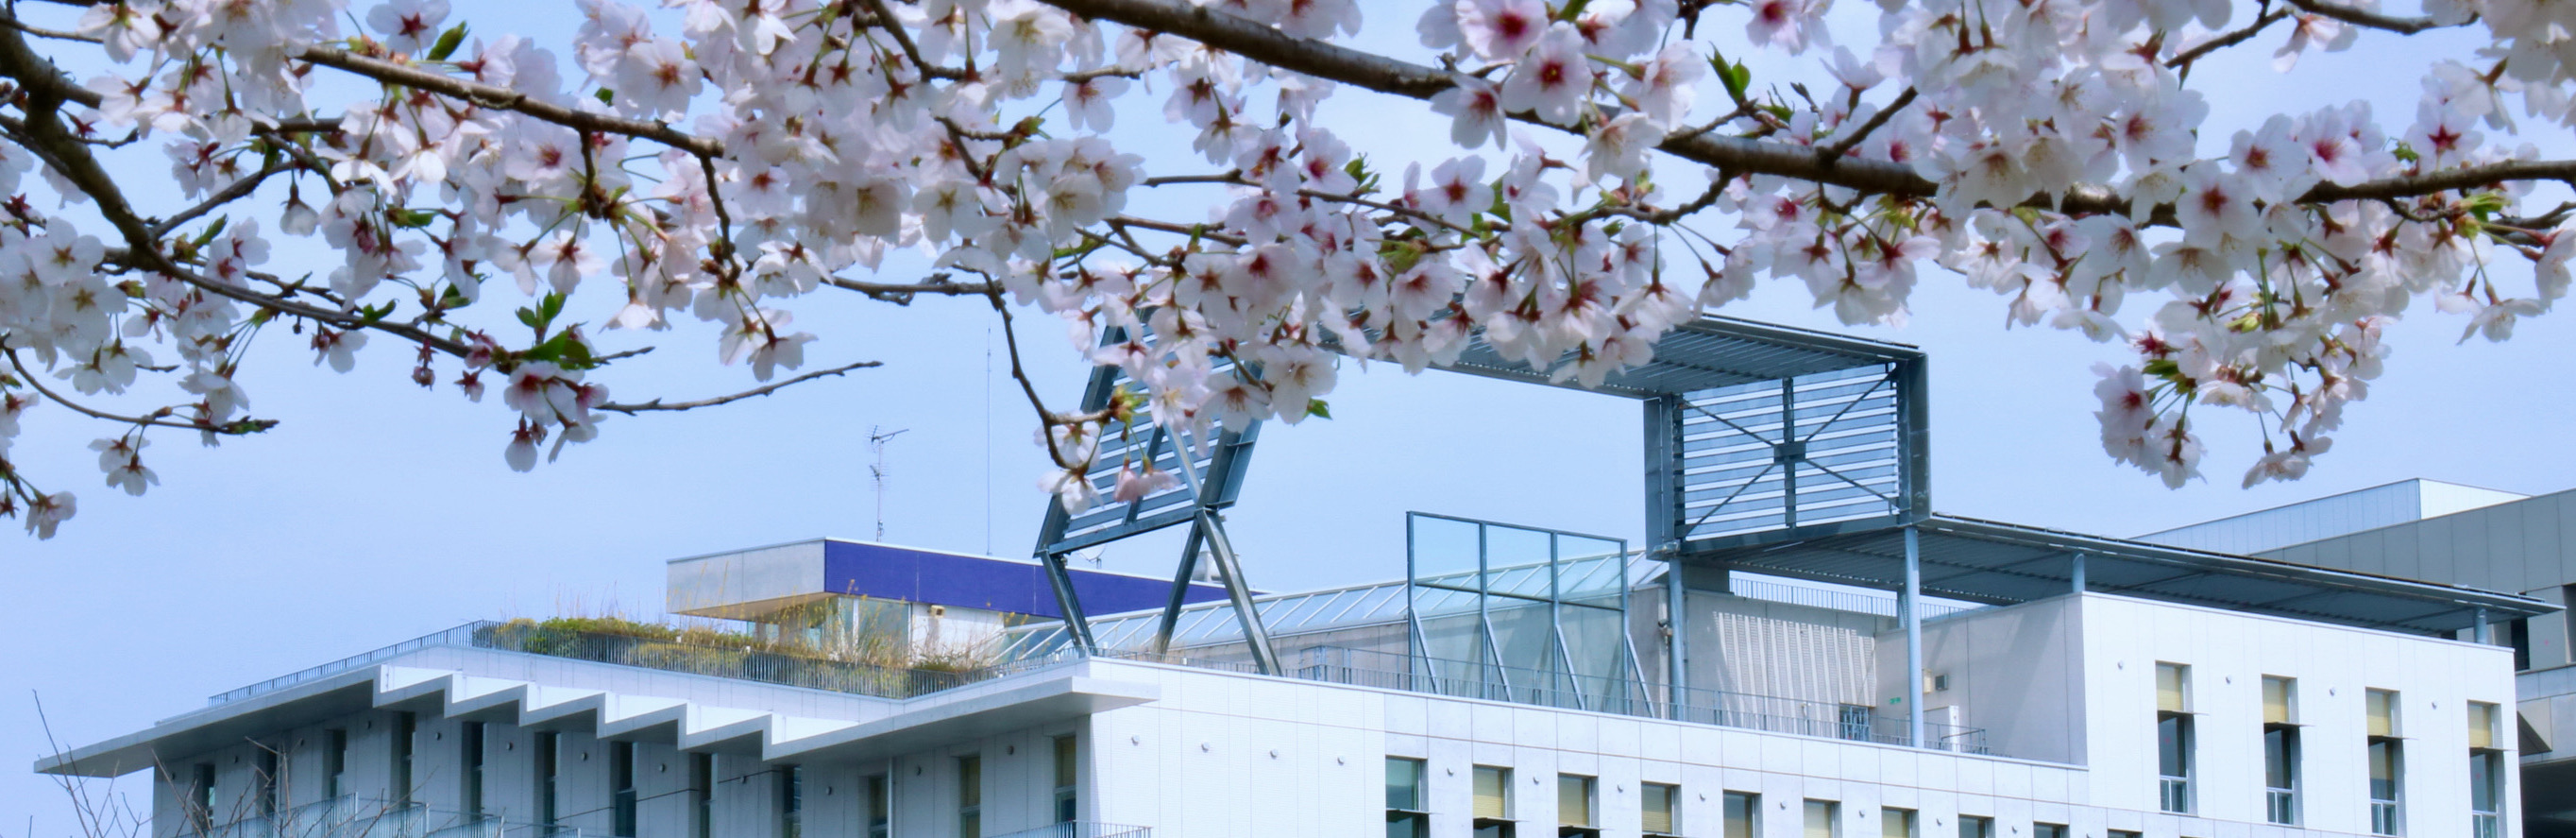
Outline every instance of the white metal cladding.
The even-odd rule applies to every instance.
[[[1724,658],[1716,663],[1722,679],[1721,690],[1814,701],[1867,706],[1874,704],[1874,636],[1847,627],[1721,611],[1715,615]]]
[[[1726,537],[1836,523],[1897,518],[1907,512],[1908,465],[1920,453],[1906,450],[1902,367],[1891,362],[1685,394],[1678,404],[1679,540],[1686,545]]]

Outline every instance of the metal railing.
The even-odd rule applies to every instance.
[[[345,796],[280,811],[271,815],[248,817],[213,828],[180,832],[181,838],[581,838],[581,831],[574,827],[528,824],[429,808],[417,803],[396,803],[377,799]]]
[[[2162,812],[2188,814],[2190,810],[2190,781],[2186,777],[2161,776],[2159,780],[2159,807]]]
[[[208,701],[209,706],[220,705],[320,679],[423,649],[439,647],[470,647],[473,631],[479,626],[488,624],[477,622],[426,635],[365,653],[246,686],[210,697]]]
[[[1152,830],[1146,827],[1087,822],[1064,822],[1006,834],[992,838],[1150,838]]]
[[[1613,713],[1808,736],[1901,745],[1910,744],[1906,719],[1876,715],[1869,706],[1708,690],[1681,689],[1678,702],[1663,700],[1652,694],[1661,691],[1629,680],[1450,660],[1414,658],[1400,654],[1336,647],[1309,648],[1294,672],[1299,678],[1333,683]],[[1972,754],[1990,754],[1984,729],[1926,722],[1926,747]]]

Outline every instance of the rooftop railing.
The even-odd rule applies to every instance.
[[[1687,688],[1667,699],[1661,687],[1641,685],[1627,679],[1493,665],[1338,647],[1308,649],[1294,673],[1308,680],[1647,717],[1790,734],[1900,745],[1910,744],[1906,718],[1877,715],[1872,706]],[[1926,747],[1972,754],[1990,754],[1984,729],[1926,722]]]
[[[570,826],[530,824],[459,812],[430,809],[419,803],[398,803],[375,799],[344,796],[279,811],[275,814],[243,818],[218,826],[180,832],[180,838],[581,838],[581,831]]]
[[[1005,834],[993,838],[1150,838],[1152,831],[1149,827],[1143,827],[1087,822],[1064,822]]]

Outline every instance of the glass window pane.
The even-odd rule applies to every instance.
[[[1421,798],[1421,785],[1423,777],[1423,761],[1394,757],[1386,759],[1386,807],[1393,810],[1422,811]]]
[[[1509,818],[1509,769],[1485,766],[1477,766],[1474,770],[1473,785],[1474,800],[1473,817],[1503,819]]]
[[[2366,695],[2366,706],[2368,718],[2368,736],[2398,736],[2397,703],[2396,692],[2381,690],[2367,690]]]
[[[2480,702],[2468,702],[2469,745],[2473,748],[2483,749],[2496,747],[2495,742],[2499,710],[2498,705]]]
[[[1882,838],[1916,838],[1916,813],[1913,809],[1883,808],[1881,818]]]
[[[1806,800],[1804,808],[1804,838],[1835,838],[1837,824],[1838,804],[1832,801]]]
[[[2173,712],[2188,712],[2186,666],[2168,663],[2158,663],[2156,671],[2157,706],[2160,711]]]
[[[1561,825],[1587,827],[1593,825],[1592,804],[1595,778],[1575,775],[1560,775],[1558,793],[1559,820]]]
[[[2263,721],[2267,723],[2285,724],[2293,721],[2290,708],[2292,691],[2291,679],[2266,675],[2262,680],[2264,714]]]
[[[1759,806],[1759,795],[1746,793],[1728,792],[1724,796],[1724,822],[1722,838],[1755,838]]]
[[[1674,833],[1674,802],[1678,795],[1677,787],[1664,784],[1646,783],[1641,788],[1641,831],[1655,836]]]

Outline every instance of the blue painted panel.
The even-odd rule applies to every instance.
[[[881,599],[983,609],[1060,619],[1061,615],[1042,568],[1035,563],[933,552],[866,543],[826,541],[824,591]],[[1164,607],[1169,593],[1169,581],[1077,569],[1071,569],[1075,590],[1085,611],[1095,616]],[[1225,599],[1221,586],[1192,584],[1186,599],[1191,603]]]

